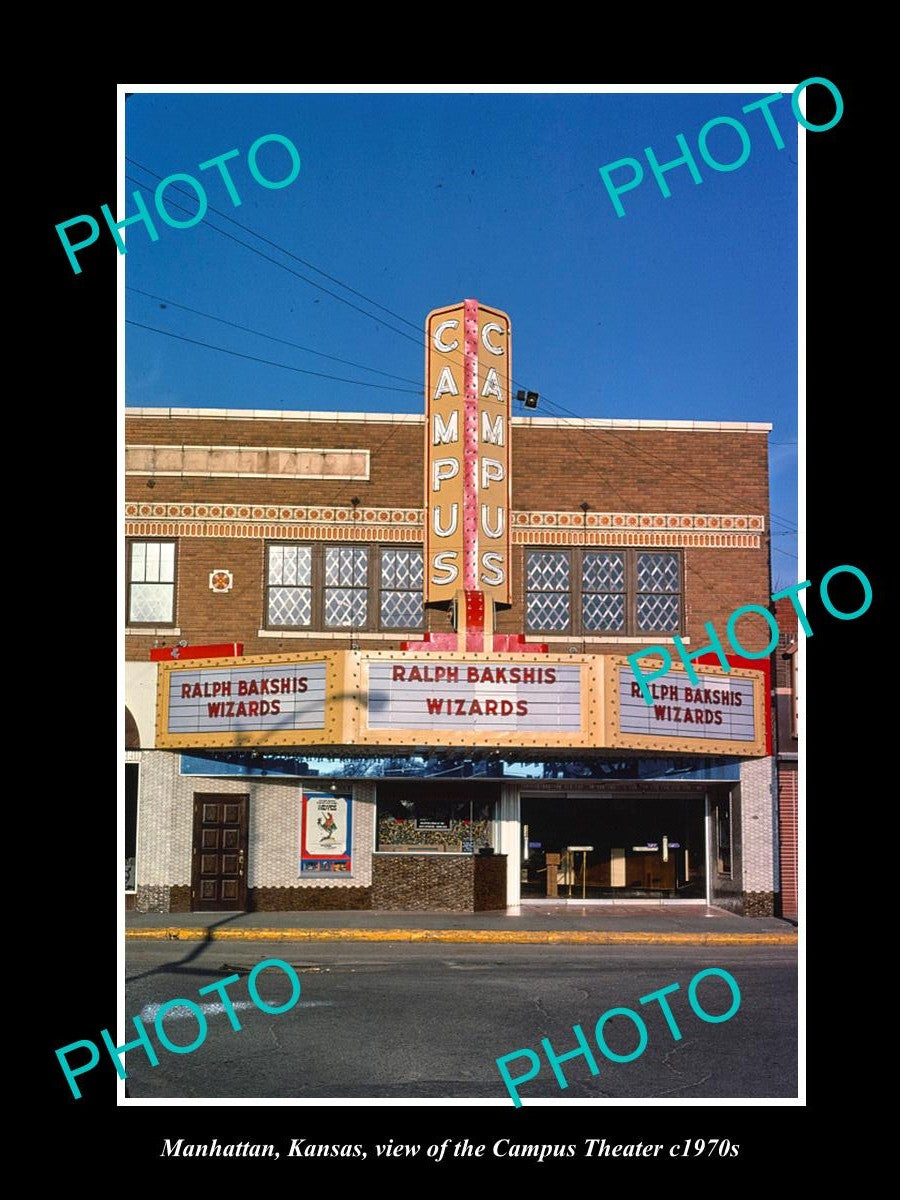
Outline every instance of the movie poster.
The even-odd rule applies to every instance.
[[[330,792],[314,792],[302,790],[301,798],[300,875],[338,873],[349,874],[351,870],[351,818],[352,808],[349,795],[341,795]]]

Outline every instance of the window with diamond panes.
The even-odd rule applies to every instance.
[[[681,621],[681,599],[680,566],[678,555],[669,553],[639,553],[637,557],[637,625],[640,632],[661,631],[678,632]]]
[[[527,555],[527,570],[526,601],[528,628],[536,630],[565,630],[569,627],[571,609],[570,590],[570,564],[568,552],[534,551]]]
[[[584,551],[582,555],[581,581],[582,585],[582,613],[583,629],[590,631],[623,631],[626,627],[626,574],[624,553]]]
[[[312,620],[312,549],[308,546],[274,544],[267,547],[267,625],[271,627],[310,627]]]
[[[153,541],[134,541],[130,543],[128,614],[129,624],[174,624],[175,576],[175,542]]]
[[[368,611],[368,548],[342,547],[326,547],[324,570],[324,614],[325,624],[327,628],[342,627],[362,628],[366,626]]]
[[[558,632],[576,636],[601,635],[634,638],[651,633],[679,633],[682,625],[682,565],[680,552],[641,552],[631,548],[594,549],[575,548],[555,551],[533,550],[526,553],[526,617],[528,630],[546,633]]]
[[[381,554],[380,596],[379,603],[381,628],[422,629],[424,622],[423,596],[424,564],[423,550],[419,549],[403,549],[383,548]]]

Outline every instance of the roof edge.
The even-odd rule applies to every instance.
[[[201,408],[159,408],[125,407],[125,418],[154,419],[200,418],[205,419],[291,421],[376,424],[424,424],[424,414],[363,413],[354,412]],[[573,417],[569,418],[512,416],[513,426],[552,428],[626,429],[633,430],[769,433],[774,428],[771,422],[750,422]]]

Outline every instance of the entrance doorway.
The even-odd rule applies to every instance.
[[[194,793],[194,810],[191,895],[191,911],[245,911],[247,899],[246,865],[248,797],[231,794]]]
[[[703,795],[669,797],[634,795],[615,797],[545,795],[521,798],[522,844],[521,898],[596,899],[706,899],[705,800]]]

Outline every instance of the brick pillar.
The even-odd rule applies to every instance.
[[[794,919],[798,918],[798,776],[796,763],[781,763],[778,768],[781,915]]]

